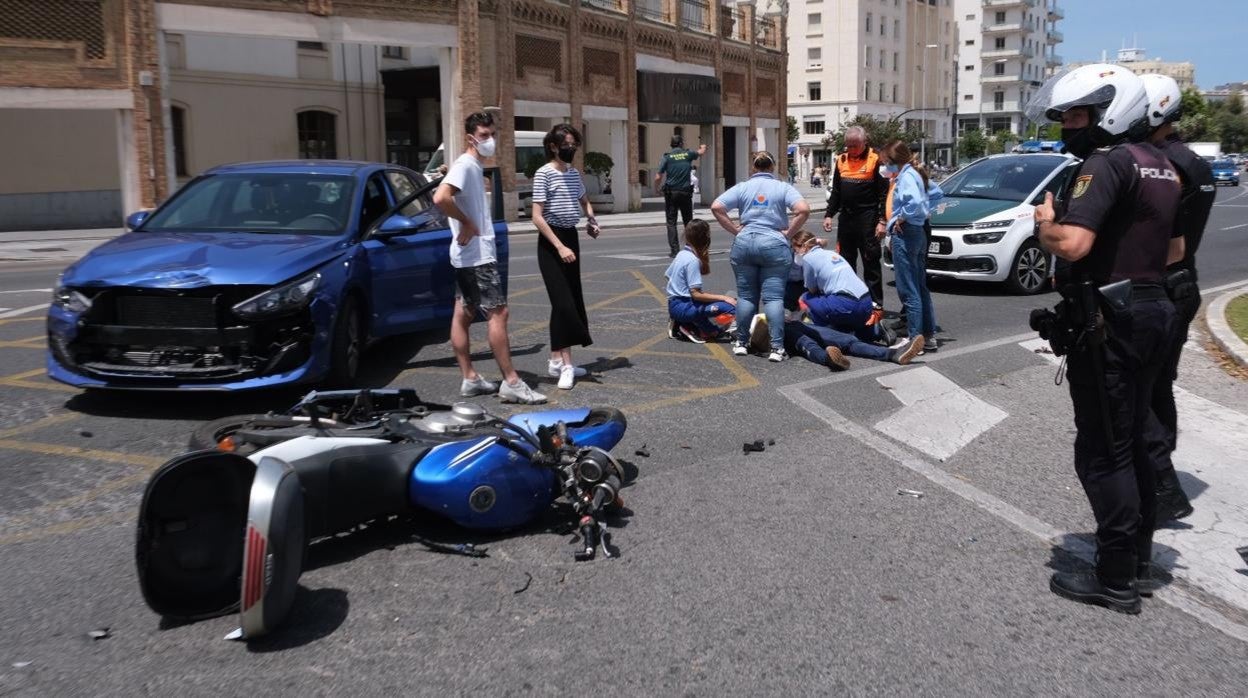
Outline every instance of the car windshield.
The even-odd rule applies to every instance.
[[[1043,155],[1025,155],[985,159],[971,164],[940,183],[945,195],[967,198],[978,198],[1009,201],[1025,201],[1044,179],[1066,161],[1064,157]]]
[[[1229,160],[1217,160],[1212,163],[1211,166],[1214,169],[1232,169],[1236,166]]]
[[[319,235],[334,235],[343,232],[350,218],[350,205],[354,182],[351,177],[335,175],[266,173],[228,173],[205,176],[193,181],[168,204],[152,216],[140,229],[152,232],[218,232],[297,233]]]

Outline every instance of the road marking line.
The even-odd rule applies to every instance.
[[[1008,417],[1007,413],[976,397],[946,377],[925,365],[875,379],[905,406],[875,424],[874,428],[900,442],[905,443],[943,462],[975,439]]]
[[[910,454],[901,446],[849,420],[818,400],[804,393],[797,385],[779,389],[780,393],[827,424],[835,430],[860,442],[937,485],[1038,538],[1050,546],[1059,547],[1087,562],[1095,560],[1095,546],[1085,540],[1070,536],[1049,524],[962,480],[932,464]],[[1189,584],[1176,579],[1176,582],[1157,590],[1154,597],[1243,642],[1248,642],[1248,627],[1235,622],[1197,600],[1197,591],[1188,589]]]
[[[19,348],[42,349],[46,348],[46,335],[39,335],[35,336],[16,340],[0,340],[0,348]]]
[[[47,302],[39,304],[0,312],[0,319],[12,318],[24,315],[36,310],[45,310],[48,306]]]
[[[0,325],[18,322],[39,321],[43,321],[47,318],[43,316],[36,316],[32,317],[19,317],[3,319],[0,319]]]
[[[5,290],[0,291],[0,294],[13,294],[34,293],[38,292],[43,293],[50,293],[53,289],[45,288],[40,288],[38,289]]]
[[[38,430],[63,423],[80,417],[81,415],[70,413],[62,413],[45,417],[32,422],[4,429],[0,429],[0,439],[4,439]]]
[[[1248,223],[1243,223],[1245,224],[1240,224],[1223,228],[1220,230],[1227,231],[1245,227],[1248,227]]]
[[[56,455],[102,461],[134,466],[154,468],[164,462],[158,458],[105,450],[34,442],[21,441],[5,438],[0,438],[0,448],[46,455]]]

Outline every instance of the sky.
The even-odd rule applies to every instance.
[[[1204,90],[1229,82],[1248,81],[1248,62],[1245,58],[1245,49],[1248,45],[1248,0],[1057,0],[1067,16],[1056,24],[1065,39],[1055,49],[1066,63],[1099,60],[1104,49],[1113,60],[1118,49],[1133,42],[1145,50],[1147,57],[1177,62],[1189,61],[1195,64],[1196,84]]]

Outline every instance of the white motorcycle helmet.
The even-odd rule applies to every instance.
[[[1176,81],[1171,77],[1158,74],[1147,74],[1139,77],[1144,84],[1148,99],[1148,105],[1147,109],[1150,126],[1155,129],[1169,122],[1176,121],[1181,118],[1182,96],[1181,91]]]
[[[1096,146],[1112,145],[1125,139],[1139,140],[1146,136],[1150,129],[1148,115],[1148,97],[1143,81],[1130,70],[1122,66],[1109,64],[1093,64],[1067,70],[1050,78],[1040,89],[1029,103],[1026,112],[1031,120],[1060,122],[1063,113],[1073,108],[1084,106],[1092,108],[1091,139]]]

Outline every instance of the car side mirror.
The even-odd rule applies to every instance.
[[[388,218],[381,224],[373,235],[374,238],[388,238],[413,232],[424,226],[428,221],[430,217],[423,215],[408,217],[397,213]]]
[[[140,227],[150,215],[150,211],[140,211],[130,214],[125,220],[125,224],[128,230],[133,231]]]

